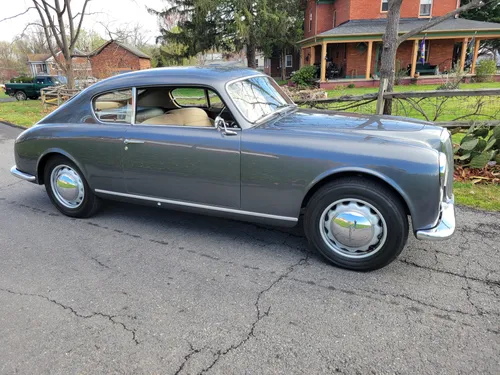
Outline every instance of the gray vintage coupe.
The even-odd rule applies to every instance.
[[[60,212],[71,217],[87,217],[95,213],[102,199],[114,199],[276,225],[295,226],[302,214],[305,232],[312,246],[333,264],[349,269],[367,271],[385,266],[399,255],[407,241],[410,215],[414,234],[420,240],[441,240],[451,237],[455,227],[452,181],[453,154],[448,131],[428,123],[408,119],[299,109],[271,78],[251,69],[203,68],[171,68],[147,70],[112,77],[88,88],[20,135],[15,142],[15,165],[11,171],[17,177],[38,184],[45,184],[48,196]]]

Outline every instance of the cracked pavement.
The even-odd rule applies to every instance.
[[[418,242],[412,235],[400,258],[384,269],[370,273],[357,273],[332,267],[309,249],[300,229],[287,230],[177,212],[109,202],[96,217],[81,220],[64,217],[51,205],[43,187],[18,180],[8,173],[13,163],[13,140],[20,131],[0,124],[0,374],[73,374],[113,373],[212,374],[244,373],[435,374],[499,374],[500,363],[500,214],[457,207],[457,234],[449,241],[440,243]]]

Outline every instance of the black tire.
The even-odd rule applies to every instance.
[[[54,156],[47,161],[44,171],[44,181],[47,193],[51,201],[58,210],[65,215],[76,218],[86,218],[95,214],[101,206],[101,199],[95,195],[90,188],[83,174],[74,163],[65,157],[61,156]],[[78,206],[73,208],[65,206],[56,195],[52,186],[51,176],[53,171],[57,168],[60,169],[63,165],[68,167],[78,174],[83,185],[83,197],[78,204]]]
[[[16,100],[20,101],[24,101],[27,100],[27,96],[25,92],[23,91],[17,91],[14,95],[16,99]]]
[[[407,241],[409,229],[408,219],[401,199],[392,191],[382,184],[367,178],[359,177],[346,177],[327,184],[319,189],[308,202],[304,218],[304,231],[311,245],[330,262],[339,267],[357,271],[371,271],[384,267],[393,261],[402,251]],[[366,208],[375,218],[380,217],[377,225],[384,228],[385,238],[382,234],[373,237],[374,241],[379,241],[379,244],[369,248],[364,252],[350,252],[342,248],[342,244],[338,245],[333,241],[323,238],[324,232],[328,238],[328,225],[323,224],[327,231],[322,231],[320,222],[325,223],[325,211],[334,203],[340,200],[348,202],[351,198],[354,203]],[[351,240],[352,224],[349,224],[349,240]],[[334,205],[332,209],[334,216],[338,205]],[[359,204],[364,201],[367,205]],[[370,205],[376,210],[370,209]]]

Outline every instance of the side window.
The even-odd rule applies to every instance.
[[[36,83],[40,84],[44,84],[45,82],[45,78],[37,78],[36,81]]]
[[[175,88],[171,93],[173,99],[179,106],[184,107],[197,107],[208,108],[208,104],[207,99],[205,93],[205,89],[201,88]]]
[[[131,88],[126,90],[115,91],[106,93],[95,98],[93,104],[94,113],[99,120],[103,122],[122,123],[130,124],[131,122],[133,109],[132,102],[132,92]]]
[[[202,88],[177,88],[171,91],[172,98],[177,105],[181,107],[189,107],[212,108],[222,108],[223,106],[222,101],[218,95],[213,91]]]

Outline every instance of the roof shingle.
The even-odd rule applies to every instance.
[[[317,36],[322,37],[327,36],[350,35],[384,34],[387,23],[386,19],[370,20],[352,20],[340,25],[337,27],[319,34]],[[500,23],[484,22],[459,18],[448,19],[437,25],[425,31],[426,32],[455,31],[476,31],[489,30],[500,31]],[[407,32],[416,28],[430,21],[427,19],[400,19],[399,32]]]

